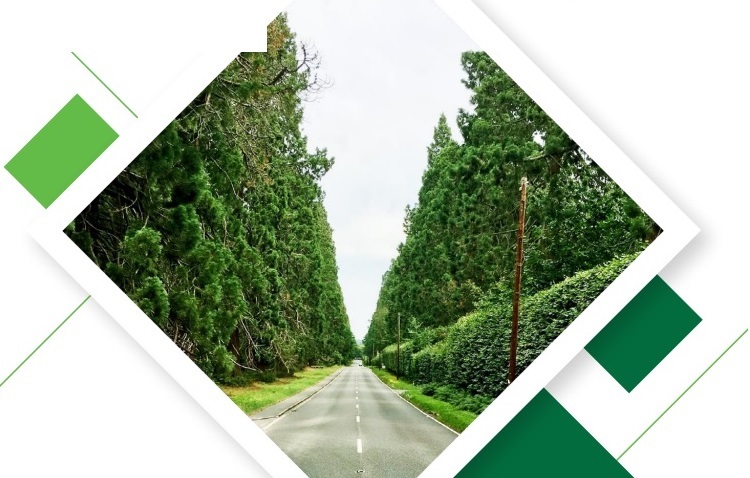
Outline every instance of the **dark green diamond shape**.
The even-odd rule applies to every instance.
[[[645,286],[585,348],[594,358],[630,393],[683,339],[701,322],[700,317],[657,275],[650,283]]]

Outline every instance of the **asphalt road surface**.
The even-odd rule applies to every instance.
[[[327,385],[301,404],[277,418],[261,418],[270,414],[261,412],[255,416],[256,422],[285,453],[311,478],[365,477],[372,478],[405,478],[416,477],[458,436],[406,402],[378,379],[368,367],[352,366],[344,369]]]

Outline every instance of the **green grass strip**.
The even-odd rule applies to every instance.
[[[45,338],[14,370],[0,383],[1,388],[23,365],[46,343],[68,320],[91,298],[90,294]]]
[[[375,367],[370,367],[374,374],[386,385],[395,390],[403,391],[401,397],[438,421],[447,427],[458,433],[462,432],[476,419],[477,415],[471,412],[461,409],[450,403],[423,394],[420,387],[402,379],[396,379],[396,376],[385,370]]]
[[[309,368],[295,373],[290,377],[281,377],[270,383],[256,381],[244,386],[219,385],[223,392],[246,414],[250,414],[280,402],[321,382],[335,372],[341,369],[341,365],[323,368]]]
[[[705,370],[688,386],[686,390],[681,393],[656,419],[653,423],[647,427],[647,429],[638,436],[635,440],[617,459],[618,461],[642,438],[665,414],[689,391],[712,367],[736,344],[749,330],[745,329]]]
[[[71,52],[76,59],[105,87],[134,117],[138,119],[138,117],[131,108],[129,108],[119,96],[97,75],[89,67],[80,57],[73,52]]]

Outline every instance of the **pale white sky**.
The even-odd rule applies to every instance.
[[[441,112],[445,114],[456,136],[455,118],[459,108],[469,108],[470,93],[460,82],[464,76],[460,64],[460,53],[478,48],[431,0],[297,0],[287,11],[290,26],[299,40],[314,45],[322,58],[321,70],[333,83],[316,101],[305,103],[304,129],[310,148],[325,147],[336,163],[321,183],[326,194],[325,203],[336,247],[340,281],[353,332],[359,341],[363,338],[375,308],[382,278],[404,237],[402,226],[406,204],[415,204],[426,162],[426,151]]]

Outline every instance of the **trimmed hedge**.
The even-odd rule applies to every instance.
[[[523,303],[522,316],[519,326],[519,339],[518,360],[519,374],[561,334],[625,269],[639,254],[630,254],[616,259],[604,265],[583,271],[530,297]]]
[[[498,395],[507,377],[507,373],[510,327],[510,307],[503,306],[475,312],[460,319],[451,330],[447,340],[445,359],[448,373],[442,382],[474,394],[494,396]]]
[[[409,378],[415,383],[419,384],[440,383],[447,374],[446,347],[446,340],[425,348],[412,355],[412,374]]]
[[[412,341],[406,341],[401,343],[400,352],[400,375],[404,377],[411,377],[413,372],[412,356],[413,350]],[[385,364],[386,368],[393,373],[396,373],[397,369],[397,361],[398,357],[396,344],[392,344],[388,346],[381,352],[380,357],[381,363]]]
[[[485,299],[481,308],[461,318],[452,326],[448,328],[447,337],[436,344],[415,351],[411,341],[401,343],[401,375],[415,383],[454,387],[474,395],[498,396],[507,387],[511,308],[511,304]],[[597,296],[634,260],[637,254],[618,258],[606,264],[576,274],[522,301],[519,323],[518,373],[522,372]],[[392,372],[396,372],[396,344],[385,348],[375,361],[379,367],[382,362]]]

